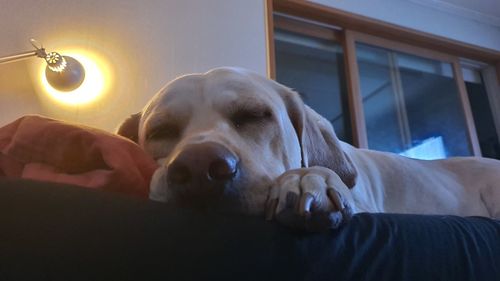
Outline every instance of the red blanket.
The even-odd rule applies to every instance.
[[[85,187],[113,191],[144,197],[148,196],[150,179],[157,165],[139,146],[125,138],[97,129],[33,115],[23,117],[5,126],[0,129],[0,177],[22,178],[72,184],[79,185]]]

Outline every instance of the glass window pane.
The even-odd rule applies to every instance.
[[[377,150],[399,152],[403,151],[405,147],[402,137],[400,135],[400,128],[396,103],[394,86],[391,82],[391,69],[388,59],[388,52],[384,50],[367,46],[357,47],[358,64],[360,75],[360,86],[363,103],[366,126],[369,144],[369,148]]]
[[[281,83],[299,92],[305,103],[327,119],[332,123],[339,138],[344,141],[352,143],[352,134],[350,120],[348,112],[347,92],[343,61],[343,53],[340,44],[332,41],[302,35],[279,29],[275,29],[276,80]]]
[[[453,156],[467,156],[471,154],[465,119],[456,83],[454,78],[451,64],[362,44],[356,44],[360,77],[360,84],[367,129],[368,144],[371,149],[393,152],[411,157],[423,159],[435,159]]]
[[[497,133],[491,108],[485,86],[482,80],[481,74],[479,70],[468,68],[463,69],[465,83],[469,99],[480,146],[482,155],[484,157],[500,159],[500,146]]]

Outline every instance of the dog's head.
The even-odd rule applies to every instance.
[[[343,151],[330,123],[303,104],[297,93],[275,82],[243,69],[229,68],[218,68],[206,73],[183,76],[167,84],[149,103],[140,114],[134,115],[123,123],[118,133],[138,142],[161,165],[152,180],[150,197],[156,200],[187,204],[228,206],[247,213],[262,213],[272,182],[286,170],[311,166],[323,166],[334,170],[350,188],[354,185],[356,173],[349,159]]]

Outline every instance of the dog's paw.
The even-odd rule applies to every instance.
[[[353,202],[352,197],[348,188],[336,173],[327,168],[315,166],[313,167],[290,170],[278,177],[271,188],[266,207],[266,219],[270,220],[274,218],[279,222],[290,227],[311,232],[317,232],[337,228],[342,224],[348,221],[353,216]]]

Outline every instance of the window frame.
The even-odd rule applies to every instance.
[[[361,43],[409,54],[450,63],[452,67],[465,120],[465,124],[469,141],[469,147],[473,156],[481,156],[481,152],[470,105],[467,94],[460,61],[462,57],[487,64],[490,78],[496,74],[496,80],[500,82],[500,52],[417,31],[328,7],[306,1],[290,0],[266,0],[268,55],[268,75],[271,79],[275,79],[274,28],[280,28],[310,36],[322,38],[329,32],[335,33],[332,39],[342,44],[343,49],[347,82],[349,110],[352,130],[353,144],[360,148],[368,148],[367,134],[360,88],[359,75],[356,52],[356,44]],[[495,117],[500,116],[500,111],[494,110]],[[276,19],[276,15],[287,19],[286,20]],[[494,124],[500,124],[497,119]]]
[[[351,33],[351,36],[348,36],[348,40],[352,40],[352,44],[349,44],[349,48],[355,48],[357,43],[361,43],[390,50],[444,62],[452,64],[453,76],[455,80],[462,109],[465,119],[465,125],[469,142],[469,148],[473,156],[481,156],[480,148],[470,104],[467,94],[465,83],[463,79],[459,58],[455,56],[450,55],[432,50],[410,45],[403,43],[353,31],[345,30],[346,33]],[[361,103],[355,106],[363,107],[359,86],[357,90],[350,93],[358,97],[355,101]],[[362,135],[367,137],[366,126],[355,128],[358,130],[363,130]],[[356,49],[348,49],[344,52],[355,53]],[[357,70],[357,60],[354,60],[353,64],[355,64]],[[358,76],[359,72],[349,74]],[[366,138],[363,143],[368,142]],[[362,148],[369,148],[367,146]]]

